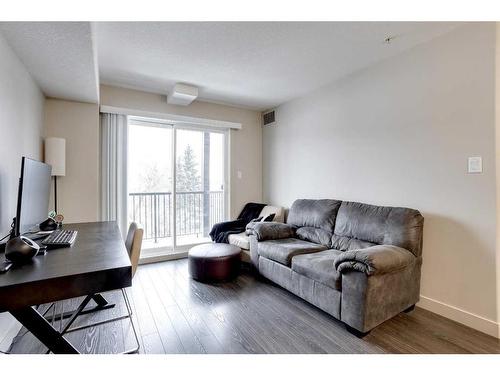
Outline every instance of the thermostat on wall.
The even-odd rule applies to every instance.
[[[468,173],[481,173],[483,172],[482,163],[482,157],[480,156],[475,156],[473,157],[469,157],[468,160]]]

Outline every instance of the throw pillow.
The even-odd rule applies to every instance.
[[[262,218],[261,222],[272,222],[275,216],[274,212],[273,214],[270,214],[263,218]]]

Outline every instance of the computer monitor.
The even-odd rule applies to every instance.
[[[15,225],[15,237],[34,230],[37,231],[40,223],[47,219],[50,190],[51,176],[51,166],[47,164],[24,157],[23,156],[22,160],[18,194],[17,209]]]

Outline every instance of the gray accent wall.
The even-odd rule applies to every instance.
[[[287,207],[297,198],[328,198],[357,201],[381,205],[405,206],[420,210],[425,218],[421,302],[422,306],[492,334],[498,334],[496,295],[496,240],[495,129],[495,23],[478,23],[466,25],[410,50],[324,87],[304,97],[285,103],[277,108],[275,125],[263,127],[263,195],[266,202]],[[467,160],[469,156],[483,156],[483,174],[467,174]],[[380,48],[392,48],[381,43]]]

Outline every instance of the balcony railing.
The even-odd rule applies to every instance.
[[[192,236],[203,237],[207,236],[213,224],[224,220],[224,196],[223,191],[197,191],[193,192],[176,192],[176,236]],[[172,237],[173,233],[173,196],[171,192],[154,192],[150,193],[129,193],[129,220],[141,223],[144,229],[144,239],[153,239],[156,243],[159,239]]]

